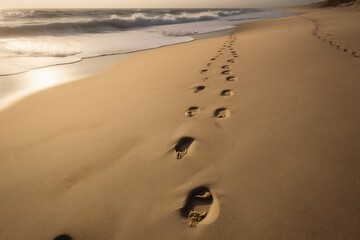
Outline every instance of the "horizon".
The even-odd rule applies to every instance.
[[[293,0],[277,0],[269,2],[264,0],[245,0],[239,3],[235,0],[225,0],[220,3],[214,1],[210,2],[203,0],[197,0],[193,1],[187,0],[181,1],[176,1],[169,3],[165,3],[161,0],[151,1],[151,3],[144,1],[146,0],[128,1],[120,3],[113,0],[105,0],[100,3],[94,0],[90,1],[78,1],[74,2],[70,0],[64,0],[60,3],[50,3],[44,0],[31,1],[31,5],[28,1],[22,0],[15,3],[10,0],[4,0],[0,7],[1,10],[12,9],[218,9],[251,8],[276,8],[298,6],[311,4],[317,2],[321,2],[321,0],[303,0],[299,1]]]
[[[163,7],[142,7],[144,8],[136,7],[112,7],[114,8],[108,7],[95,7],[91,8],[85,7],[64,7],[58,8],[52,7],[54,8],[44,7],[39,7],[37,8],[0,8],[0,10],[66,10],[72,9],[76,10],[79,9],[84,10],[101,9],[105,10],[124,9],[132,9],[130,10],[139,9],[180,9],[178,10],[185,9],[197,9],[202,10],[200,9],[206,10],[210,10],[215,9],[213,10],[220,9],[230,10],[233,9],[275,9],[280,7],[212,7],[208,8],[200,7],[192,7],[194,8],[186,7],[173,7],[169,8]]]

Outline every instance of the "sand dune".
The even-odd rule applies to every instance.
[[[329,19],[324,15],[328,10],[306,10],[302,15],[241,25],[232,35],[206,39],[149,51],[128,59],[106,73],[43,91],[27,98],[0,114],[0,240],[54,240],[187,239],[270,239],[278,240],[330,239],[357,239],[360,235],[360,183],[359,179],[360,139],[360,59],[352,51],[359,52],[358,42],[344,39],[359,38],[359,31],[347,21],[354,17],[351,12],[338,13],[336,22],[345,24],[347,31],[334,27],[334,47],[318,38],[326,33]],[[346,42],[347,51],[337,49],[336,44]]]

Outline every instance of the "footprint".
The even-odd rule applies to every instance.
[[[201,186],[192,190],[188,195],[185,201],[185,203],[184,207],[180,209],[180,213],[182,217],[186,218],[190,227],[195,227],[202,221],[206,218],[210,210],[210,208],[213,203],[214,199],[212,194],[209,188],[205,186]]]
[[[234,95],[234,94],[233,90],[227,89],[225,91],[224,89],[221,93],[221,96],[230,96]]]
[[[72,237],[66,234],[61,234],[63,235],[60,235],[54,238],[53,240],[72,240]]]
[[[236,51],[231,51],[232,54],[236,54]]]
[[[216,60],[216,58],[211,58],[211,62],[212,61]]]
[[[185,113],[185,116],[190,117],[192,117],[196,115],[199,111],[199,107],[194,106],[190,107]]]
[[[230,116],[230,111],[226,108],[219,108],[217,109],[216,109],[214,113],[214,117],[219,118],[225,118]]]
[[[206,73],[209,71],[206,69],[202,69],[204,70],[201,70],[200,74],[201,72],[201,74]]]
[[[236,61],[234,59],[230,59],[226,62],[233,63]]]
[[[205,90],[206,87],[202,85],[200,86],[198,86],[194,88],[194,93],[197,93],[202,91]]]
[[[238,79],[234,76],[228,76],[226,79],[226,81],[235,81]]]
[[[224,65],[220,68],[225,69],[230,69],[230,66],[228,65]]]
[[[174,149],[174,154],[177,159],[181,159],[186,155],[189,148],[195,140],[194,138],[190,137],[182,137],[175,146]]]
[[[207,66],[211,66],[212,64],[213,63],[208,63]]]
[[[230,75],[230,70],[224,70],[226,71],[222,71],[221,74],[224,75]]]

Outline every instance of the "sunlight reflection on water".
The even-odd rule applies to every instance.
[[[28,72],[20,74],[9,76],[0,77],[0,111],[4,110],[24,98],[39,91],[76,80],[77,80],[100,73],[109,69],[116,63],[132,54],[123,54],[121,55],[117,55],[83,60],[82,62],[43,68],[32,70]]]
[[[13,76],[9,77],[4,77],[5,79],[1,79],[0,86],[0,111],[8,107],[17,101],[31,94],[42,90],[51,87],[70,81],[69,76],[72,73],[62,71],[55,68],[45,68],[32,71],[28,73],[22,74],[23,76],[18,75],[17,77]]]

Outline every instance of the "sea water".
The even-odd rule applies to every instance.
[[[174,44],[185,42],[194,40],[194,35],[232,28],[239,23],[269,18],[278,17],[284,13],[266,9],[121,9],[47,10],[29,10],[0,10],[0,76],[15,74],[47,66],[78,62],[86,58],[116,54],[122,54]]]

